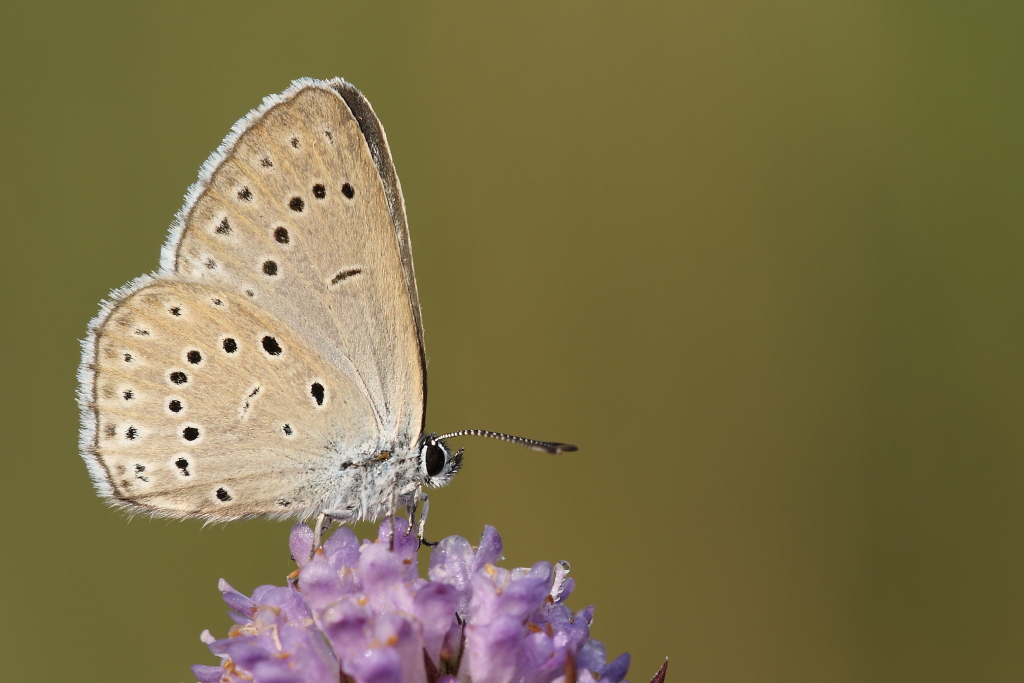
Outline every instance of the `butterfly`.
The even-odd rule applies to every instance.
[[[446,485],[460,468],[463,451],[452,451],[445,440],[462,435],[488,436],[553,454],[577,449],[571,444],[538,441],[482,430],[465,430],[440,435],[425,433],[426,369],[424,334],[403,197],[383,128],[365,97],[347,81],[300,79],[237,122],[225,140],[204,164],[162,248],[159,269],[113,291],[89,326],[79,370],[80,450],[99,495],[118,507],[160,516],[220,521],[261,516],[340,521],[372,520],[404,508],[411,522],[422,502],[418,533],[421,539],[429,503],[423,488]]]

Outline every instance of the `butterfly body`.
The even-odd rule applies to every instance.
[[[419,461],[425,397],[425,369],[419,306],[403,203],[382,129],[365,99],[347,82],[303,79],[243,118],[205,165],[163,247],[160,270],[115,291],[90,326],[80,370],[83,453],[99,493],[118,506],[165,515],[219,520],[261,515],[305,517],[325,511],[368,520],[407,502],[424,480]]]
[[[365,98],[346,81],[300,79],[240,120],[202,168],[162,250],[159,270],[114,291],[90,324],[79,369],[80,449],[99,494],[116,506],[161,516],[226,520],[259,516],[307,518],[320,513],[341,520],[371,520],[404,507],[412,514],[425,486],[445,485],[461,464],[461,451],[453,455],[442,438],[424,434],[426,370],[422,323],[403,198],[382,127]],[[554,453],[576,448],[474,431]]]

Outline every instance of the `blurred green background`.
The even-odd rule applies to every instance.
[[[204,627],[222,635],[230,624],[215,585],[221,576],[245,592],[288,573],[287,523],[245,522],[214,526],[124,517],[96,499],[76,447],[75,371],[84,328],[109,290],[155,267],[167,226],[202,163],[236,119],[299,76],[344,76],[366,93],[384,123],[406,194],[430,356],[430,429],[478,427],[580,443],[581,453],[556,459],[488,441],[465,441],[468,463],[451,488],[434,493],[429,534],[478,537],[487,522],[503,533],[509,566],[567,559],[579,585],[571,606],[597,605],[593,636],[634,657],[629,679],[643,683],[671,656],[670,681],[1003,681],[1024,679],[1024,431],[1021,427],[1024,269],[1024,7],[1021,3],[827,2],[703,2],[352,3],[348,2],[5,3],[1,9],[2,128],[3,482],[0,654],[4,681],[187,681],[190,663],[216,663],[197,638]]]

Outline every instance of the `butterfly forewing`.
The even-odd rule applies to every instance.
[[[330,88],[308,87],[265,112],[240,137],[185,216],[184,229],[176,248],[173,268],[186,277],[227,283],[290,325],[365,390],[377,412],[382,438],[387,442],[419,429],[423,407],[415,405],[422,383],[419,351],[412,306],[384,187],[362,131],[342,97]]]
[[[422,336],[401,198],[382,136],[368,140],[339,90],[348,84],[303,81],[243,119],[207,165],[165,247],[162,271],[117,293],[92,326],[82,362],[83,448],[101,492],[121,503],[172,515],[226,518],[262,514],[307,515],[318,511],[341,490],[359,491],[359,463],[384,451],[407,451],[421,434],[423,414]]]

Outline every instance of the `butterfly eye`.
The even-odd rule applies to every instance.
[[[445,486],[459,469],[461,465],[462,451],[453,454],[443,440],[437,438],[432,435],[427,435],[421,438],[419,451],[421,456],[420,466],[425,485],[436,487]]]
[[[425,470],[428,477],[434,477],[440,474],[443,470],[447,459],[445,453],[440,446],[435,443],[430,443],[425,447],[424,460]]]

